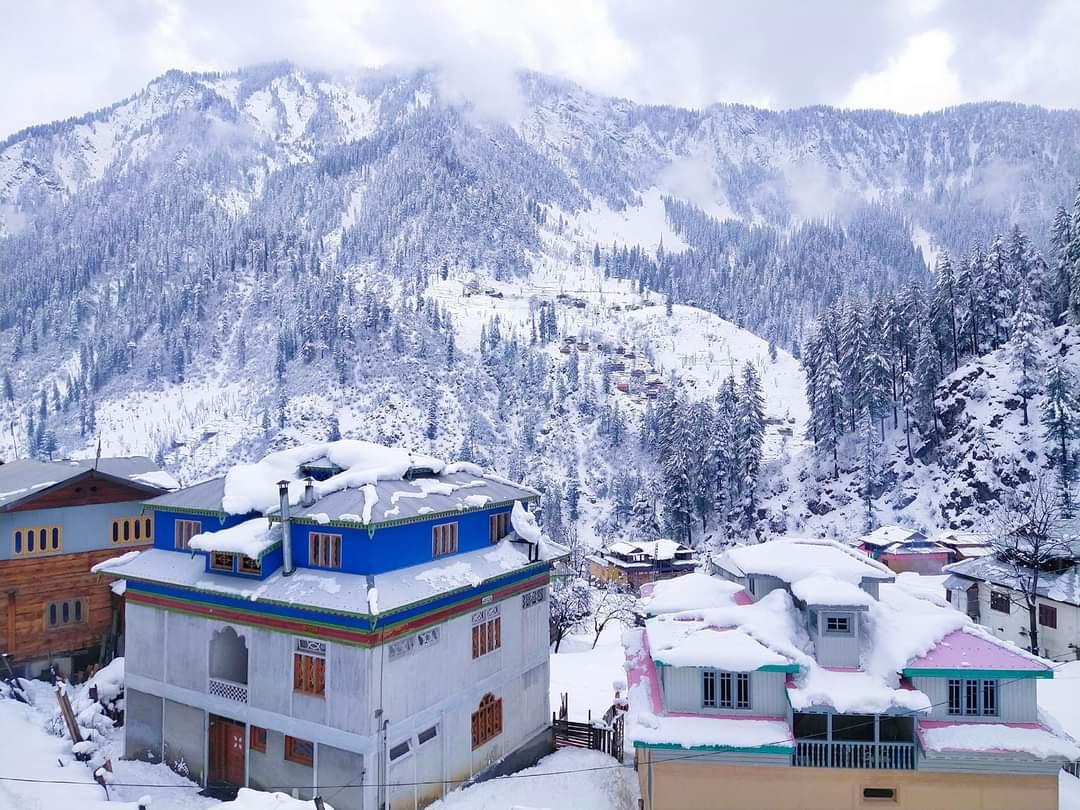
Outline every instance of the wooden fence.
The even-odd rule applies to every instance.
[[[559,713],[553,713],[552,722],[555,734],[555,748],[573,747],[601,751],[622,762],[624,752],[624,726],[625,702],[618,700],[606,711],[602,719],[593,720],[590,711],[586,722],[568,720],[567,694],[561,695],[561,703]]]

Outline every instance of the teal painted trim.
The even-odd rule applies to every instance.
[[[902,675],[906,677],[976,678],[989,679],[1053,679],[1053,670],[1049,669],[1037,670],[996,670],[913,668],[907,668],[902,671]]]
[[[336,519],[321,524],[309,517],[299,516],[290,517],[291,524],[306,525],[328,526],[342,528],[367,529],[372,536],[377,528],[398,526],[433,521],[468,513],[485,511],[510,506],[519,501],[526,503],[539,503],[539,495],[502,501],[491,502],[482,506],[448,510],[441,512],[433,512],[386,521],[366,523]],[[270,522],[280,522],[280,516],[276,514],[270,514],[266,516]]]
[[[646,743],[639,741],[634,741],[634,748],[639,749],[672,750],[707,751],[720,752],[734,752],[760,754],[771,754],[790,755],[794,749],[794,745],[789,746],[777,745],[769,745],[753,747],[748,747],[721,745],[703,745],[685,746],[674,743]]]
[[[800,665],[792,663],[790,664],[771,664],[760,667],[755,671],[768,672],[773,672],[796,673],[800,672]]]

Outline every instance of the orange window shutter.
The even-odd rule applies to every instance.
[[[494,620],[494,648],[496,649],[501,647],[501,617]]]
[[[302,668],[302,658],[298,655],[294,655],[294,690],[301,689],[303,681]]]
[[[479,627],[475,626],[472,629],[472,657],[475,658],[479,657]]]

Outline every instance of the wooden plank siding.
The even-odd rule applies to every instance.
[[[139,502],[160,494],[160,490],[147,486],[128,485],[91,473],[85,477],[81,476],[59,485],[42,490],[39,494],[13,505],[6,511],[15,512],[130,501]]]
[[[4,594],[6,609],[0,612],[0,641],[17,664],[27,661],[89,648],[98,644],[110,626],[112,615],[112,597],[108,578],[89,572],[92,565],[140,546],[129,544],[122,547],[90,552],[0,561],[0,593]],[[87,599],[87,618],[84,624],[48,630],[45,623],[46,606],[51,601],[82,597]]]

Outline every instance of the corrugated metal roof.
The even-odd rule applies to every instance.
[[[223,476],[156,497],[146,502],[150,506],[160,508],[170,508],[185,509],[221,513],[225,478]]]
[[[375,485],[378,499],[371,512],[372,524],[481,507],[479,496],[487,498],[489,503],[506,502],[533,498],[537,494],[533,490],[501,480],[461,472],[412,480],[382,480]],[[366,497],[362,489],[347,489],[325,496],[310,507],[293,507],[292,517],[312,517],[326,515],[331,520],[342,520],[344,515],[363,517]],[[449,484],[454,490],[448,493],[433,490],[443,489],[443,484]]]
[[[94,461],[90,459],[53,461],[49,462],[27,459],[19,459],[0,466],[0,508],[9,506],[45,489],[73,478],[94,468]],[[145,481],[136,480],[131,477],[161,470],[151,459],[144,457],[125,457],[121,458],[101,458],[97,464],[98,471],[106,475],[129,480],[134,486],[162,488]]]

